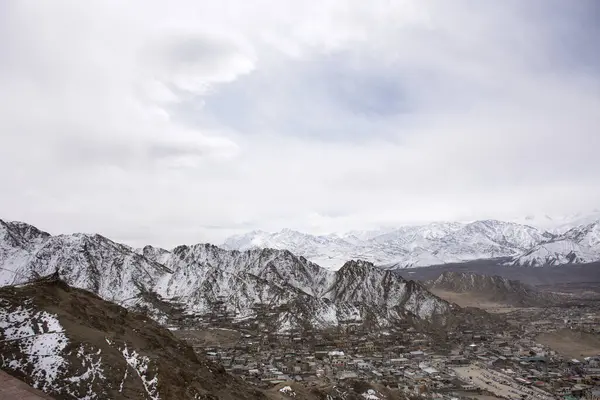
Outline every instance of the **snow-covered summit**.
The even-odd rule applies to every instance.
[[[432,223],[425,225],[400,227],[394,230],[371,231],[361,235],[354,232],[343,234],[319,235],[311,235],[289,230],[272,233],[258,231],[232,237],[223,244],[225,248],[243,250],[266,247],[278,249],[287,249],[330,269],[338,269],[349,259],[364,259],[383,267],[396,268],[417,267],[500,257],[509,257],[521,254],[539,243],[552,239],[552,234],[527,225],[494,220],[483,220],[469,223],[449,222]]]
[[[523,254],[513,257],[509,264],[523,266],[533,266],[556,265],[578,263],[586,263],[600,260],[600,220],[594,222],[570,229],[563,234],[554,236],[551,240],[543,241],[534,246]]]

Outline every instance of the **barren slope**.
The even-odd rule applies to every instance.
[[[105,301],[88,291],[69,287],[63,281],[43,280],[26,286],[0,288],[0,368],[58,399],[88,398],[93,399],[174,399],[261,399],[263,395],[244,383],[229,375],[220,367],[197,356],[190,347],[155,322],[142,315]]]

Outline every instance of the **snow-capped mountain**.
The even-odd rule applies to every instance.
[[[73,286],[91,291],[106,299],[117,302],[125,302],[136,297],[142,291],[151,289],[164,274],[170,272],[167,268],[138,254],[129,247],[112,241],[100,235],[77,234],[52,236],[32,226],[22,223],[0,221],[0,286],[23,282],[37,277],[51,274],[58,270],[63,278]]]
[[[381,270],[367,262],[350,262],[335,273],[286,250],[254,249],[244,251],[226,250],[207,244],[177,247],[170,251],[149,246],[136,250],[98,235],[79,234],[52,236],[26,224],[0,221],[0,285],[19,283],[57,272],[68,284],[94,292],[103,298],[131,308],[143,308],[150,311],[154,317],[166,323],[171,315],[160,308],[166,304],[186,314],[203,315],[214,311],[216,305],[225,305],[227,311],[240,319],[257,318],[261,307],[278,310],[273,329],[288,330],[307,324],[317,327],[333,326],[343,321],[375,321],[379,324],[389,324],[397,320],[413,320],[423,322],[444,322],[452,307],[417,284],[405,280],[394,272]]]
[[[523,254],[512,258],[509,264],[523,266],[533,266],[556,265],[576,263],[586,263],[600,260],[600,220],[591,223],[570,229],[564,233],[556,236],[551,240],[539,243]]]
[[[374,304],[384,307],[388,304],[394,304],[401,307],[422,318],[427,319],[432,315],[443,314],[447,311],[447,305],[439,302],[436,297],[432,296],[417,283],[413,281],[398,280],[398,275],[391,271],[378,268],[370,263],[362,261],[350,261],[335,273],[335,281],[327,293],[327,297],[334,302],[339,302],[367,304]]]
[[[312,326],[321,327],[336,325],[343,321],[359,322],[374,318],[389,321],[404,319],[410,316],[426,321],[438,320],[451,311],[449,304],[432,295],[421,287],[390,271],[385,271],[369,263],[361,261],[349,261],[340,270],[333,272],[294,254],[287,250],[255,249],[243,251],[228,251],[209,244],[179,246],[172,251],[170,259],[164,265],[174,272],[166,275],[156,284],[155,291],[163,297],[185,305],[186,309],[197,312],[204,312],[221,299],[240,318],[256,317],[256,305],[266,305],[270,308],[287,308],[291,310],[279,316],[278,323],[283,331],[308,321]]]
[[[333,266],[340,267],[348,260],[354,258],[366,259],[357,246],[361,246],[362,242],[381,233],[367,233],[355,232],[342,236],[334,235],[319,236],[306,234],[288,229],[284,229],[280,232],[272,233],[261,231],[254,231],[244,235],[239,235],[228,238],[221,247],[226,249],[243,251],[251,249],[264,248],[270,248],[282,250],[289,250],[295,254],[301,255],[322,266],[329,268]]]
[[[245,250],[253,248],[264,248],[287,249],[328,268],[336,269],[349,259],[361,259],[370,261],[379,266],[391,268],[406,268],[502,257],[509,257],[521,254],[538,244],[552,239],[554,235],[531,226],[494,220],[486,220],[469,223],[452,222],[403,227],[398,229],[360,235],[353,233],[315,236],[289,230],[273,233],[258,231],[232,237],[226,240],[222,247],[229,249]]]
[[[381,399],[395,400],[407,398],[404,393],[365,381],[358,385],[353,381],[344,380],[309,388],[300,382],[289,382],[274,387],[260,388],[227,373],[224,367],[207,360],[202,352],[197,352],[167,329],[142,315],[101,299],[89,292],[71,287],[58,279],[44,278],[23,286],[0,288],[0,369],[56,399],[117,400],[135,399],[156,400],[214,400],[321,399],[338,400]],[[26,387],[23,399],[37,398]],[[259,366],[262,371],[271,370],[271,365]],[[10,399],[19,397],[13,388]],[[2,384],[9,384],[2,373]]]

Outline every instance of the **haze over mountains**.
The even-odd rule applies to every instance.
[[[468,223],[450,222],[433,223],[419,226],[408,226],[390,230],[350,232],[344,234],[312,235],[285,229],[275,233],[257,231],[231,237],[224,242],[223,248],[242,250],[257,248],[287,249],[330,269],[337,269],[348,259],[364,259],[384,268],[403,268],[420,267],[485,259],[501,259],[500,263],[504,265],[527,266],[540,266],[590,262],[600,260],[600,216],[596,213],[589,216],[578,216],[570,222],[560,218],[558,225],[550,231],[524,224],[494,220],[485,220]]]

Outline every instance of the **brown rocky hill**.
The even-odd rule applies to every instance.
[[[122,307],[103,300],[91,292],[70,287],[60,280],[47,278],[20,287],[8,286],[0,289],[0,368],[57,399],[147,399],[151,400],[220,399],[263,399],[264,395],[244,382],[227,374],[222,368],[198,356],[189,346],[175,337],[172,333],[144,315],[129,311]]]
[[[491,302],[520,307],[541,306],[547,306],[557,301],[557,296],[550,293],[540,292],[533,287],[516,280],[511,280],[497,275],[491,276],[478,274],[467,272],[461,272],[445,271],[435,279],[425,282],[425,286],[431,290],[439,294],[439,290],[463,294],[469,294],[478,298]]]

